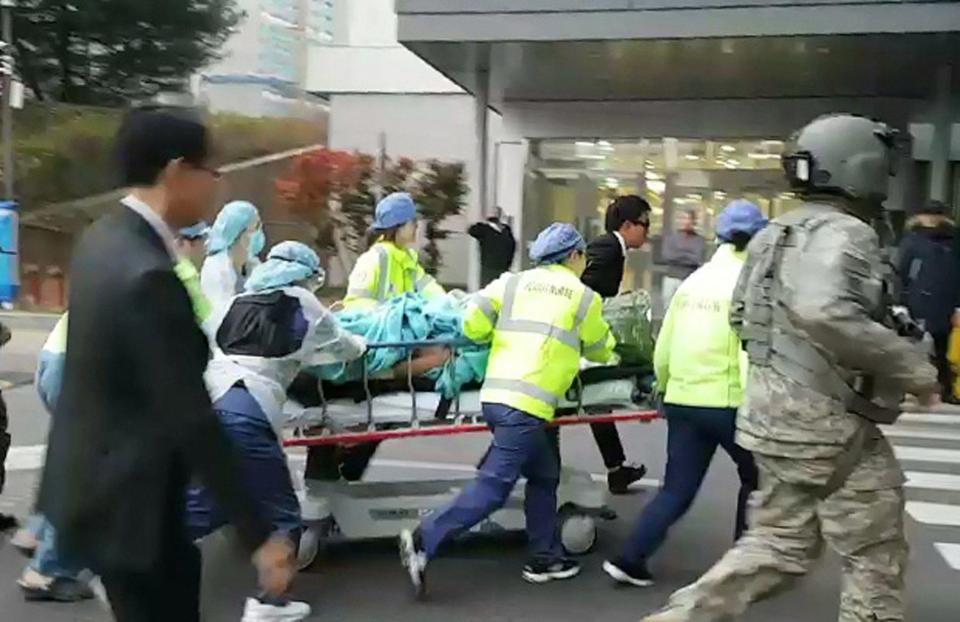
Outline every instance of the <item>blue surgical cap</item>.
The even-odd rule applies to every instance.
[[[719,214],[716,224],[717,237],[722,241],[727,242],[731,240],[736,233],[744,233],[752,237],[767,225],[768,220],[754,203],[744,199],[738,199],[733,201]]]
[[[247,201],[233,201],[223,207],[210,230],[207,245],[207,255],[213,255],[229,249],[233,246],[248,226],[259,218],[259,212],[253,204]]]
[[[249,292],[256,292],[290,286],[304,280],[316,277],[321,285],[326,274],[320,265],[320,260],[317,253],[303,243],[291,241],[285,241],[274,246],[268,254],[267,260],[256,267],[245,283],[245,289]]]
[[[377,230],[387,230],[417,219],[417,208],[410,194],[406,193],[393,193],[384,198],[377,204],[372,229]]]
[[[551,264],[563,262],[573,251],[582,251],[586,248],[586,244],[580,233],[571,225],[567,223],[553,223],[540,233],[531,247],[529,253],[530,259],[538,264]]]
[[[210,227],[206,222],[202,220],[191,226],[182,228],[179,230],[177,235],[182,238],[189,240],[194,240],[206,237],[209,233]]]

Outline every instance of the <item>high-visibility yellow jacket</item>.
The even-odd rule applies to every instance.
[[[35,384],[42,401],[50,413],[54,411],[60,392],[68,336],[69,312],[65,312],[58,321],[45,342],[39,356]],[[210,316],[212,308],[202,291],[199,272],[189,259],[181,258],[174,266],[174,271],[183,284],[189,295],[198,324],[202,325]]]
[[[740,275],[747,252],[736,252],[733,244],[720,245],[713,258],[682,283],[672,300],[657,339],[654,357],[655,372],[660,389],[665,390],[664,401],[672,404],[719,408],[734,408],[742,404],[746,375],[746,358],[737,335],[730,326],[730,310],[732,294]]]
[[[174,271],[184,286],[189,296],[193,306],[194,313],[199,323],[203,325],[210,316],[212,312],[212,306],[209,300],[203,292],[201,281],[201,275],[193,263],[188,258],[181,258],[174,266]]]
[[[347,295],[343,301],[345,308],[371,307],[404,293],[417,292],[428,298],[445,294],[444,289],[420,265],[416,251],[399,247],[390,241],[380,241],[375,244],[365,253],[359,257],[349,278]]]
[[[611,360],[616,342],[602,314],[602,304],[599,296],[583,284],[571,270],[562,265],[534,268],[518,274],[506,274],[472,297],[462,322],[465,337],[480,343],[492,342],[486,377],[481,394],[483,403],[503,404],[549,421],[553,419],[557,405],[578,374],[581,356],[601,364]]]

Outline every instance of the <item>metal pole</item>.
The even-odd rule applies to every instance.
[[[485,218],[493,214],[488,201],[489,189],[488,183],[489,155],[489,103],[490,75],[489,70],[483,69],[480,73],[475,96],[476,115],[475,120],[475,131],[477,142],[478,177],[477,182],[477,193],[479,205],[480,219]]]
[[[377,185],[375,195],[375,201],[378,203],[386,194],[385,188],[386,180],[387,152],[387,137],[386,133],[381,131],[378,137],[379,144],[377,162]]]
[[[14,171],[12,101],[13,69],[12,63],[9,63],[8,71],[4,72],[2,83],[2,132],[3,156],[4,196],[8,199],[14,199]],[[0,17],[2,17],[2,36],[5,46],[3,52],[4,56],[12,59],[13,47],[12,16],[12,8],[15,3],[11,0],[1,0],[0,5]]]
[[[953,198],[948,195],[950,177],[951,133],[951,90],[953,75],[953,69],[951,65],[945,63],[938,69],[936,85],[936,98],[934,122],[934,135],[932,140],[930,157],[931,167],[929,194],[929,199],[949,202]]]
[[[300,0],[299,7],[299,25],[298,29],[300,49],[299,52],[299,63],[298,72],[299,76],[298,93],[298,112],[303,118],[307,118],[307,105],[306,91],[309,73],[310,36],[309,23],[310,16],[308,0]]]

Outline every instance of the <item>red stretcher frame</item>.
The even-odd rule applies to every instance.
[[[445,436],[485,432],[489,430],[488,425],[481,423],[459,424],[428,426],[389,430],[376,430],[307,436],[292,437],[283,441],[284,447],[302,447],[364,443],[412,438]],[[558,417],[547,425],[561,427],[599,423],[652,422],[660,418],[659,412],[653,410],[633,412],[590,415],[582,415]]]

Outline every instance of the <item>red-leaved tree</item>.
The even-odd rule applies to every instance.
[[[385,159],[382,171],[378,171],[375,159],[367,154],[321,149],[296,157],[289,174],[276,180],[276,189],[293,213],[315,226],[318,233],[315,242],[318,248],[336,251],[345,269],[352,264],[347,254],[359,254],[365,250],[366,233],[370,225],[377,197],[396,191],[410,192],[420,207],[428,241],[422,259],[425,269],[435,275],[443,261],[436,243],[450,234],[439,226],[442,221],[461,212],[467,191],[462,164],[431,161],[419,163],[407,158]]]

